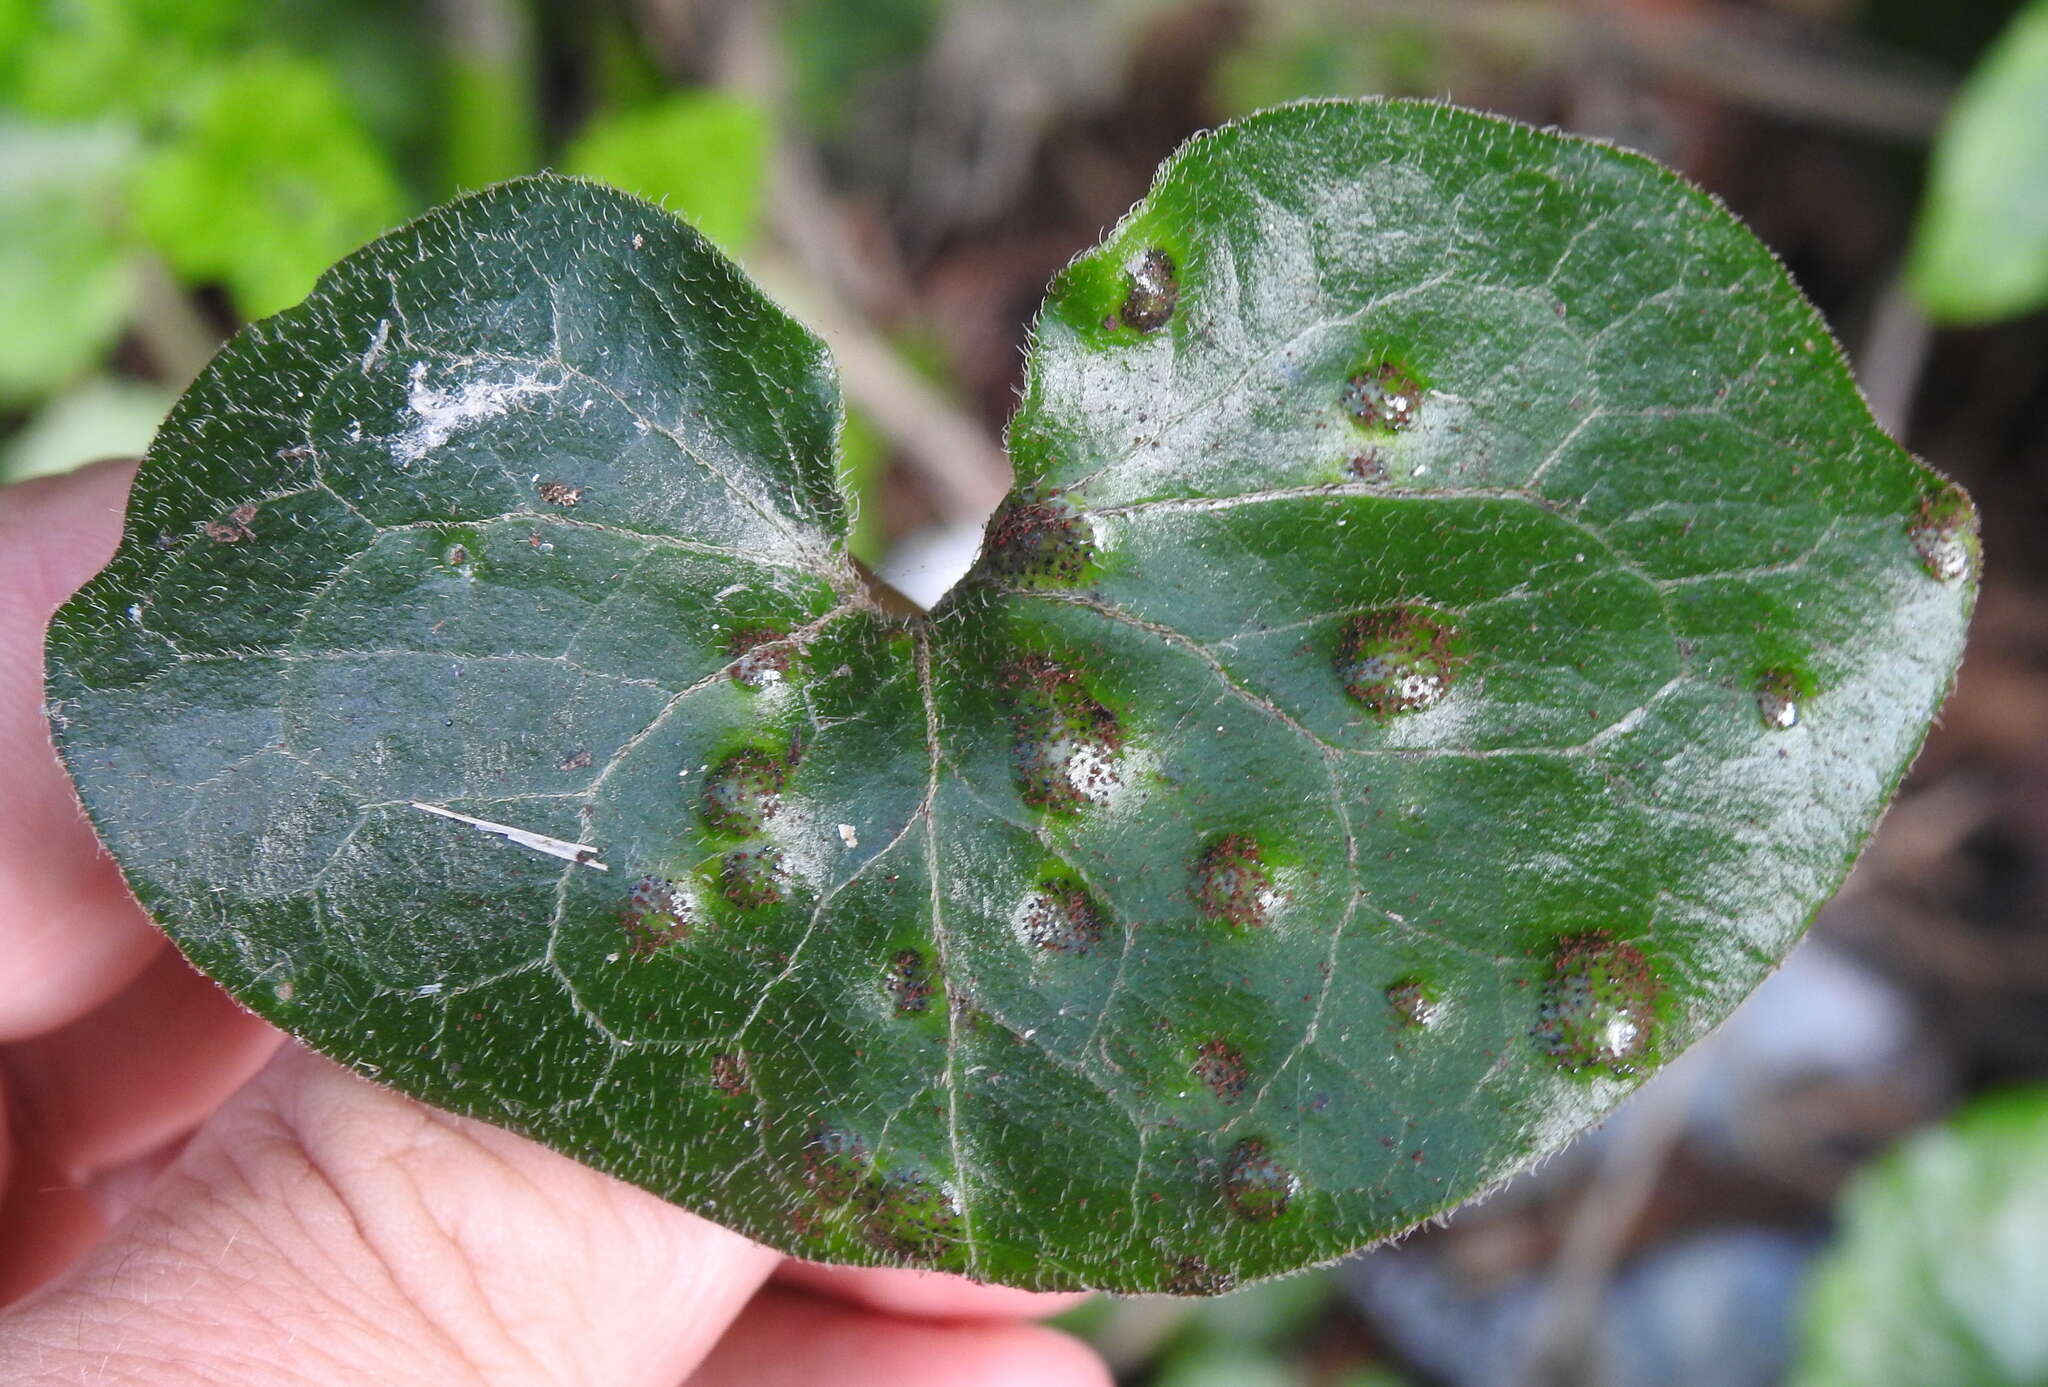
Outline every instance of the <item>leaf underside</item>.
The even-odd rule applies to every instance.
[[[507,183],[433,212],[336,265],[305,304],[246,330],[193,385],[152,446],[115,561],[59,614],[50,641],[52,723],[88,808],[140,898],[199,965],[284,1029],[403,1092],[519,1131],[798,1256],[946,1268],[1013,1285],[1202,1293],[1329,1259],[1445,1210],[1560,1145],[1727,1013],[1782,956],[1857,853],[1951,681],[1975,584],[1970,505],[1875,427],[1824,327],[1763,248],[1710,199],[1641,157],[1436,105],[1376,102],[1288,106],[1193,140],[1164,167],[1150,197],[1052,286],[1009,437],[1019,480],[972,575],[926,618],[885,615],[843,554],[835,382],[825,350],[685,225],[606,187],[549,177]],[[415,807],[422,804],[589,848],[580,863]]]

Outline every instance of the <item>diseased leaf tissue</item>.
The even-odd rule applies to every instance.
[[[1190,142],[1131,215],[1052,286],[1009,437],[1019,480],[975,573],[926,618],[884,615],[842,551],[848,508],[833,479],[839,406],[826,352],[694,233],[652,206],[592,183],[528,178],[450,204],[336,265],[305,304],[246,330],[190,389],[150,450],[117,559],[56,621],[49,686],[53,724],[89,809],[139,895],[194,959],[256,1010],[361,1071],[440,1106],[508,1126],[803,1257],[941,1267],[1018,1285],[1208,1292],[1333,1257],[1454,1205],[1565,1141],[1723,1016],[1787,950],[1856,854],[1951,682],[1975,585],[1970,503],[1878,431],[1827,332],[1766,252],[1712,201],[1641,157],[1435,105],[1377,102],[1290,106]]]

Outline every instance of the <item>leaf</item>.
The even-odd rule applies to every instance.
[[[767,115],[757,103],[709,90],[672,93],[658,102],[632,110],[603,114],[583,131],[565,158],[570,173],[606,181],[672,208],[720,246],[744,250],[757,231],[768,164],[771,131]]]
[[[165,258],[188,280],[223,282],[249,317],[273,312],[303,296],[322,267],[395,221],[404,202],[387,161],[354,114],[328,68],[313,60],[256,54],[222,70],[187,127],[153,154],[137,174],[132,192],[136,222]]]
[[[1909,259],[1909,285],[1930,314],[1949,322],[1983,322],[2022,314],[2048,303],[2048,0],[2035,0],[2016,17],[1971,74],[1933,150],[1929,183]]]
[[[1844,1198],[1840,1240],[1815,1271],[1805,1306],[1801,1354],[1790,1380],[1800,1387],[1885,1387],[1940,1383],[1955,1387],[2030,1387],[2048,1379],[2048,1329],[2038,1311],[2048,1291],[2048,1091],[2036,1087],[1981,1099],[1959,1117],[1916,1136],[1857,1176]]]
[[[90,811],[141,898],[197,962],[278,1025],[412,1095],[505,1125],[804,1257],[937,1266],[1022,1285],[1210,1292],[1333,1257],[1453,1206],[1565,1141],[1722,1017],[1782,955],[1853,859],[1950,683],[1975,585],[1970,503],[1875,428],[1823,326],[1763,248],[1707,197],[1638,156],[1426,103],[1333,103],[1282,108],[1190,142],[1111,238],[1060,275],[1038,325],[1011,445],[1020,477],[973,576],[926,618],[888,616],[848,563],[832,454],[839,413],[825,352],[695,234],[641,201],[583,182],[523,179],[435,211],[340,263],[304,305],[245,332],[173,410],[142,473],[119,554],[53,625],[49,692],[56,733]]]

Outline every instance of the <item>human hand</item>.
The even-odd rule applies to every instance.
[[[925,1273],[836,1269],[798,1263],[505,1131],[438,1112],[362,1080],[289,1042],[190,969],[141,913],[84,819],[49,742],[40,709],[43,629],[51,612],[112,553],[132,468],[106,463],[77,474],[0,489],[0,990],[0,1092],[11,1120],[0,1132],[0,1305],[0,1378],[10,1383],[563,1385],[806,1384],[1108,1384],[1106,1369],[1075,1340],[1020,1321],[1072,1303]]]

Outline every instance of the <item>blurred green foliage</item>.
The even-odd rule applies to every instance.
[[[165,386],[110,376],[93,377],[49,402],[34,418],[0,445],[0,478],[19,480],[71,470],[87,460],[132,454],[138,451],[138,440],[147,441],[178,393]]]
[[[129,282],[118,225],[121,182],[134,150],[133,134],[115,124],[45,126],[0,119],[0,408],[26,405],[92,366],[118,332],[128,309]]]
[[[2040,1387],[2048,1378],[2048,1174],[2048,1089],[2033,1088],[1982,1099],[1946,1124],[1921,1132],[1857,1176],[1843,1201],[1840,1242],[1814,1276],[1805,1309],[1803,1351],[1791,1381],[1797,1387]]]
[[[1327,1310],[1337,1287],[1333,1279],[1320,1272],[1260,1285],[1210,1302],[1188,1317],[1162,1354],[1154,1387],[1309,1387],[1299,1357],[1299,1342]]]
[[[408,209],[388,157],[372,140],[327,67],[310,59],[261,53],[223,62],[174,133],[136,163],[129,188],[135,231],[188,283],[221,285],[244,318],[265,317],[304,298],[320,270],[400,219]]]
[[[1341,1292],[1336,1274],[1323,1269],[1206,1300],[1173,1300],[1156,1297],[1090,1300],[1054,1323],[1098,1345],[1113,1362],[1140,1360],[1154,1365],[1152,1373],[1140,1379],[1152,1387],[1405,1387],[1405,1379],[1382,1365],[1351,1366],[1331,1377],[1328,1370],[1312,1371],[1302,1352],[1320,1323],[1330,1315]]]
[[[848,551],[861,562],[872,565],[879,563],[888,547],[889,537],[878,503],[888,460],[888,449],[884,440],[862,411],[849,405],[841,437],[837,463],[840,488],[855,501],[847,542]]]
[[[2008,317],[2048,304],[2048,0],[2033,0],[1979,63],[1958,97],[1932,155],[1930,175],[1909,263],[1909,286],[1932,317],[1954,323],[1982,322]]]
[[[943,0],[867,0],[855,5],[842,0],[788,0],[782,37],[789,55],[798,112],[811,128],[829,131],[845,126],[859,97],[874,82],[908,71],[936,34],[944,6]]]
[[[757,225],[772,136],[761,109],[722,92],[663,89],[646,54],[612,63],[584,99],[561,106],[535,51],[536,10],[525,0],[471,0],[438,6],[381,0],[0,0],[0,427],[13,433],[0,448],[0,479],[53,468],[69,448],[71,465],[108,452],[139,452],[155,423],[140,402],[165,400],[225,331],[298,301],[326,266],[385,229],[453,193],[554,163],[635,189],[683,213],[729,250],[744,253]],[[643,81],[611,81],[630,67]]]
[[[1234,116],[1302,97],[1374,95],[1425,96],[1444,89],[1452,68],[1443,30],[1424,22],[1394,20],[1370,24],[1346,23],[1325,0],[1310,4],[1263,9],[1252,32],[1224,56],[1212,80],[1212,92],[1222,113]]]
[[[692,90],[673,93],[643,107],[601,114],[590,122],[564,154],[563,171],[601,180],[671,207],[727,251],[743,251],[757,231],[772,135],[767,115],[757,104],[719,91]]]

